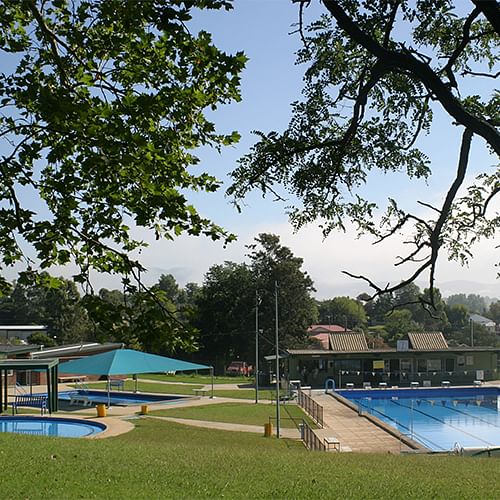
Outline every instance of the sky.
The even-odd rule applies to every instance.
[[[300,98],[304,67],[295,65],[295,53],[301,42],[292,25],[297,22],[298,8],[288,0],[236,0],[234,11],[217,11],[196,16],[189,28],[194,31],[204,29],[212,33],[216,46],[228,52],[244,51],[250,59],[242,76],[242,102],[223,107],[211,116],[221,132],[239,131],[242,138],[238,145],[224,150],[219,154],[213,151],[201,151],[201,168],[223,180],[223,187],[216,194],[194,194],[189,197],[201,213],[238,236],[238,240],[225,248],[222,243],[199,237],[182,236],[174,241],[155,241],[153,235],[142,229],[133,228],[134,235],[150,242],[150,246],[142,252],[140,258],[149,271],[143,278],[146,283],[153,284],[161,274],[172,273],[182,287],[188,282],[201,283],[210,266],[227,261],[244,262],[247,247],[260,232],[280,234],[281,242],[304,260],[303,269],[309,273],[315,284],[317,299],[324,299],[339,295],[355,296],[369,290],[363,282],[347,277],[342,270],[366,275],[379,284],[396,283],[411,271],[394,267],[394,257],[406,251],[401,239],[374,246],[370,238],[358,238],[349,226],[346,233],[333,233],[326,240],[314,223],[294,234],[285,212],[286,203],[263,199],[259,193],[252,193],[246,200],[242,213],[238,213],[224,193],[231,183],[227,173],[236,167],[238,158],[246,154],[256,139],[252,131],[284,130],[291,116],[290,103]],[[460,138],[446,114],[439,112],[431,135],[420,143],[431,158],[435,173],[429,181],[408,181],[403,173],[389,176],[372,174],[364,193],[382,205],[388,195],[399,197],[408,208],[418,209],[415,200],[420,199],[430,203],[440,203],[456,168]],[[438,285],[445,296],[455,292],[478,293],[492,297],[500,297],[500,282],[496,280],[499,249],[490,241],[478,245],[474,251],[475,259],[465,268],[441,258],[436,276]],[[479,141],[473,143],[473,170],[493,167],[493,161]],[[121,282],[117,277],[93,276],[94,288],[119,288]],[[314,0],[306,13],[306,20],[315,20],[324,8]],[[70,267],[51,271],[69,277],[73,271]],[[425,280],[418,285],[425,286]]]

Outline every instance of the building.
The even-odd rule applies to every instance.
[[[35,333],[40,333],[47,334],[47,327],[38,325],[0,325],[0,343],[8,343],[15,339],[27,341],[28,337]]]
[[[496,328],[496,324],[495,321],[485,317],[478,314],[472,313],[469,317],[472,322],[483,326],[487,329],[492,332],[494,332]]]
[[[337,387],[350,383],[361,387],[365,382],[376,386],[381,382],[398,386],[408,386],[413,382],[417,382],[421,385],[440,385],[444,379],[454,384],[469,384],[476,380],[494,380],[499,378],[499,360],[500,348],[488,347],[449,347],[441,332],[417,332],[408,334],[408,339],[398,342],[397,348],[377,349],[370,349],[363,333],[345,331],[329,334],[328,348],[318,349],[288,349],[282,361],[284,373],[289,380],[301,380],[302,384],[323,388],[327,379],[334,379]]]

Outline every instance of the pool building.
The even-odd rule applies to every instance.
[[[450,347],[441,332],[421,332],[409,333],[407,340],[399,341],[396,348],[377,349],[369,348],[366,338],[363,333],[349,331],[329,333],[326,326],[319,334],[325,337],[321,343],[322,348],[308,349],[290,349],[285,352],[281,363],[283,372],[288,380],[300,380],[302,384],[314,387],[323,387],[327,379],[333,379],[337,387],[344,387],[348,384],[358,387],[369,384],[373,387],[382,385],[405,387],[412,385],[427,386],[439,386],[444,381],[454,385],[465,385],[480,381],[497,380],[499,375],[500,347]]]

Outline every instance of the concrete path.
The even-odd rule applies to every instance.
[[[250,425],[230,423],[210,421],[178,418],[161,416],[149,416],[152,418],[170,421],[185,425],[229,431],[246,432],[261,434],[264,435],[264,430],[263,426]],[[296,439],[300,439],[300,435],[298,429],[294,428],[280,428],[280,436],[285,438]],[[274,436],[276,433],[276,429],[274,426],[273,431]]]
[[[342,448],[346,451],[373,453],[391,453],[398,454],[402,451],[410,451],[411,449],[397,438],[376,425],[365,417],[359,416],[357,412],[327,394],[312,396],[315,401],[323,407],[323,412],[324,428],[315,430],[315,434],[323,441],[325,437],[336,437],[340,442]]]

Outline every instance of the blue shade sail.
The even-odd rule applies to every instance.
[[[129,349],[119,349],[62,363],[59,366],[59,373],[90,375],[121,375],[145,373],[172,372],[209,369],[210,366],[193,363],[157,355],[151,354]]]

